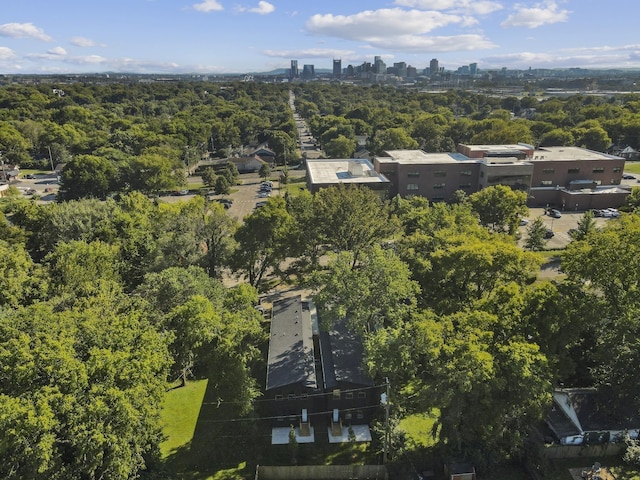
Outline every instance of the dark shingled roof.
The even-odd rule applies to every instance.
[[[343,382],[367,386],[373,386],[373,381],[365,372],[363,365],[363,357],[364,351],[362,343],[355,333],[349,330],[345,320],[338,320],[332,327],[330,332],[320,331],[320,344],[325,385],[325,389],[330,390]]]
[[[266,386],[266,391],[291,385],[301,385],[308,388],[317,388],[312,335],[311,319],[308,309],[303,312],[301,296],[297,296],[273,302],[269,347]]]

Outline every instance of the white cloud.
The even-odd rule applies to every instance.
[[[221,11],[225,8],[216,0],[204,0],[202,3],[193,4],[193,8],[198,11],[207,13],[213,11]]]
[[[520,4],[515,5],[516,12],[510,16],[500,24],[504,27],[516,27],[537,28],[544,25],[567,21],[570,10],[560,10],[555,1],[550,0],[543,3],[537,4],[530,8]]]
[[[392,38],[382,37],[370,40],[371,45],[378,48],[393,49],[400,51],[417,53],[430,52],[441,52],[464,51],[491,49],[497,46],[493,43],[480,35],[470,34],[465,35],[449,36],[429,36],[407,35],[397,36]]]
[[[7,47],[1,47],[0,45],[0,61],[12,59],[16,57],[16,56],[12,49],[11,49]]]
[[[390,9],[370,10],[347,16],[343,15],[319,14],[314,15],[307,21],[306,26],[309,31],[316,34],[330,35],[345,39],[365,41],[373,35],[382,33],[389,36],[405,34],[422,34],[452,24],[459,24],[465,22],[465,18],[457,15],[451,15],[433,11],[405,10],[398,8]]]
[[[287,50],[266,50],[262,52],[265,55],[270,57],[287,58],[323,58],[321,59],[332,58],[347,57],[354,54],[355,52],[349,50],[327,49],[317,49]]]
[[[452,36],[430,36],[424,35],[436,29],[454,24],[466,27],[475,23],[475,19],[466,16],[452,15],[434,11],[406,10],[396,8],[371,11],[364,11],[354,15],[346,16],[329,14],[312,16],[305,25],[310,33],[367,43],[370,47],[417,52],[427,49],[436,52],[486,49],[496,47],[493,43],[481,35],[472,34]]]
[[[35,26],[31,23],[7,23],[0,25],[0,36],[16,38],[32,38],[44,41],[50,41],[53,39],[44,32],[41,28]]]
[[[483,15],[488,14],[503,8],[502,4],[498,2],[485,0],[478,1],[474,0],[395,0],[395,4],[397,5],[428,10],[451,10],[457,12],[463,12],[469,14],[474,14]]]
[[[48,54],[52,55],[63,56],[67,55],[67,54],[66,50],[62,47],[58,46],[59,47],[56,47],[47,51]]]
[[[245,7],[238,7],[237,10],[241,12],[245,12],[256,13],[262,15],[271,14],[275,9],[274,5],[266,1],[262,0],[258,2],[258,6],[253,8]]]
[[[89,38],[76,36],[71,39],[71,44],[72,44],[79,47],[91,47],[98,46],[102,47],[106,46],[104,44],[100,44]]]
[[[563,49],[551,52],[522,52],[500,55],[495,55],[483,58],[482,63],[488,66],[484,68],[499,68],[503,66],[511,68],[557,68],[580,67],[587,68],[591,67],[604,68],[638,68],[640,58],[640,45],[626,45],[624,46],[606,46],[589,48]]]

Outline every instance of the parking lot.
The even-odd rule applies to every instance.
[[[530,208],[528,219],[531,222],[541,216],[546,226],[554,232],[554,236],[547,240],[547,249],[562,249],[572,240],[568,233],[569,230],[577,228],[578,222],[584,214],[584,212],[561,212],[561,218],[556,218],[546,215],[543,208]],[[602,226],[611,221],[616,221],[612,218],[594,217],[597,226]],[[528,225],[520,227],[521,237],[519,244],[523,245],[527,237],[527,231]]]

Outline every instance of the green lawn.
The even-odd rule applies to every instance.
[[[636,174],[640,174],[640,162],[625,162],[625,166],[624,171],[630,173]]]
[[[201,380],[189,381],[185,387],[175,388],[167,392],[161,416],[161,420],[164,434],[166,439],[160,446],[163,459],[167,457],[181,447],[188,444],[192,439],[195,431],[196,425],[207,386],[208,380]]]
[[[433,429],[439,415],[438,411],[434,409],[430,414],[427,413],[411,415],[404,418],[399,422],[398,429],[405,432],[408,447],[412,449],[423,448],[427,448],[435,445],[438,439],[436,434],[435,439],[433,433]]]

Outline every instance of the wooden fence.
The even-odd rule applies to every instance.
[[[255,480],[388,480],[388,472],[384,466],[372,465],[360,465],[328,466],[317,465],[313,466],[257,466]]]
[[[625,449],[625,445],[622,443],[604,443],[606,444],[590,445],[554,445],[546,447],[541,450],[541,453],[544,458],[551,459],[590,457],[613,456],[622,454]]]

